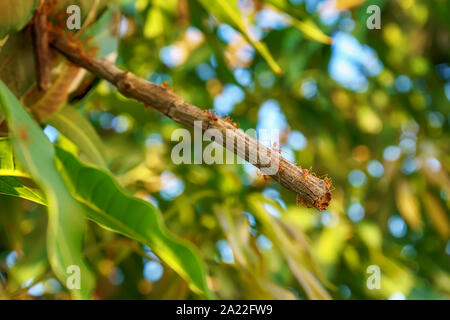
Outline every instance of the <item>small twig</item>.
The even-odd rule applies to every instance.
[[[281,170],[270,176],[284,187],[293,192],[304,202],[320,210],[325,210],[328,206],[331,199],[330,183],[318,178],[314,175],[308,174],[295,164],[285,159],[276,151],[261,144],[225,119],[220,119],[209,113],[193,105],[186,102],[164,86],[159,86],[128,72],[121,70],[111,63],[105,60],[92,57],[83,52],[80,48],[70,42],[61,34],[50,37],[53,39],[52,46],[65,56],[71,62],[88,70],[98,77],[106,80],[116,86],[121,93],[129,98],[133,98],[159,111],[180,124],[193,128],[195,121],[201,121],[203,131],[210,129],[217,129],[227,138],[217,142],[227,148],[226,141],[245,141],[245,145],[234,144],[230,150],[242,158],[250,162],[262,170],[270,163],[276,162]],[[250,154],[259,154],[256,162],[250,160]]]
[[[33,42],[35,50],[36,69],[38,84],[38,88],[43,91],[46,91],[50,88],[51,84],[49,44],[49,39],[47,23],[47,5],[45,4],[45,0],[40,0],[39,5],[36,11],[33,21],[32,33],[33,35]]]

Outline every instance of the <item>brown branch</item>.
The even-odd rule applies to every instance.
[[[108,61],[89,56],[61,35],[55,35],[52,42],[52,46],[66,57],[71,62],[88,70],[98,77],[106,80],[116,86],[121,93],[129,98],[133,98],[159,111],[179,123],[192,128],[194,127],[194,121],[201,121],[203,131],[214,128],[218,130],[227,138],[216,142],[226,147],[226,141],[245,141],[245,148],[236,143],[229,149],[242,158],[250,162],[263,171],[267,164],[276,161],[279,167],[278,172],[270,176],[283,186],[297,195],[301,202],[309,206],[313,206],[319,210],[324,210],[328,207],[331,197],[329,181],[320,179],[293,163],[280,156],[279,152],[263,145],[237,128],[229,121],[218,118],[208,112],[186,102],[164,86],[159,86],[120,69]],[[256,151],[258,156],[255,162],[248,156]]]
[[[33,21],[32,31],[34,48],[35,48],[36,71],[37,75],[38,88],[43,91],[47,91],[51,87],[50,63],[49,40],[47,22],[47,5],[45,4],[45,0],[40,0],[39,5],[34,16]]]

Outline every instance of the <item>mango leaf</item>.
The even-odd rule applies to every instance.
[[[6,138],[0,138],[0,194],[2,194],[19,197],[28,200],[41,204],[46,205],[46,201],[45,198],[40,190],[26,186],[19,178],[29,178],[28,174],[24,170],[18,161],[14,157],[12,145],[10,139]]]
[[[99,136],[89,121],[77,110],[69,106],[67,106],[59,112],[53,114],[44,121],[57,129],[74,143],[89,159],[92,163],[99,167],[106,169],[107,167],[104,155],[104,146]]]
[[[57,156],[60,162],[61,169],[75,197],[89,208],[89,218],[100,225],[138,241],[149,246],[158,256],[188,282],[191,289],[195,292],[205,297],[213,297],[206,284],[206,275],[205,268],[198,252],[188,243],[177,238],[166,229],[156,208],[149,203],[128,195],[115,181],[109,174],[99,169],[83,165],[71,154],[60,148],[56,148]]]
[[[256,218],[261,225],[265,234],[279,250],[283,255],[290,270],[304,290],[309,299],[321,299],[326,300],[331,299],[330,295],[322,286],[316,277],[310,272],[305,264],[305,260],[304,255],[298,248],[289,238],[288,234],[286,234],[276,219],[267,212],[264,206],[264,202],[266,201],[262,195],[253,194],[248,197],[249,204]]]
[[[304,21],[291,17],[291,24],[298,29],[307,37],[318,42],[320,42],[326,44],[331,44],[331,37],[322,32],[315,24],[311,19],[308,19]]]
[[[288,15],[290,19],[290,23],[296,28],[300,30],[305,36],[313,40],[326,44],[331,44],[331,38],[322,31],[314,22],[308,15],[307,13],[303,11],[293,7],[287,0],[268,0],[267,2],[277,9]]]
[[[48,212],[49,216],[47,232],[47,247],[50,264],[54,272],[63,284],[72,279],[67,268],[74,265],[80,269],[80,287],[71,290],[72,295],[76,298],[89,298],[94,285],[93,275],[87,266],[83,258],[82,249],[83,235],[85,224],[85,211],[83,206],[73,198],[57,170],[55,164],[55,153],[52,145],[36,122],[31,118],[5,84],[0,81],[0,107],[7,120],[11,135],[14,152],[34,180],[44,192],[48,201]]]
[[[10,139],[6,138],[0,138],[0,176],[8,176],[21,177],[28,178],[29,176],[22,167],[19,161],[18,163],[14,157],[12,145]]]
[[[237,1],[233,0],[198,0],[204,7],[208,11],[214,15],[218,20],[231,26],[238,30],[246,39],[261,55],[266,61],[274,73],[278,74],[282,74],[282,70],[269,51],[266,45],[263,43],[254,39],[249,33],[241,16],[240,10],[237,5]]]
[[[31,19],[38,2],[37,0],[2,0],[0,4],[0,38],[4,37],[8,34],[14,33],[22,29]]]
[[[0,194],[4,194],[6,195],[19,197],[39,204],[45,205],[46,203],[45,199],[42,193],[37,189],[28,187],[22,183],[17,177],[0,176]]]

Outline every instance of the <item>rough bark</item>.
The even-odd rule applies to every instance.
[[[49,51],[49,37],[47,23],[47,12],[48,8],[46,4],[41,0],[38,7],[33,19],[32,32],[36,64],[36,68],[38,88],[42,91],[46,91],[50,88],[51,84],[51,73],[50,75],[51,67]]]
[[[323,180],[282,157],[278,151],[267,147],[234,126],[232,122],[225,119],[221,119],[183,100],[169,89],[164,86],[156,85],[129,72],[123,71],[108,61],[90,56],[85,53],[78,47],[60,35],[55,35],[52,40],[52,46],[66,57],[71,62],[88,70],[98,77],[106,80],[116,86],[121,93],[161,112],[175,121],[188,127],[194,128],[194,121],[201,121],[203,131],[213,128],[219,130],[227,138],[216,142],[226,147],[226,140],[233,139],[244,141],[245,148],[240,147],[238,143],[228,149],[253,164],[264,172],[264,168],[270,163],[276,162],[279,167],[278,172],[270,176],[288,190],[295,193],[300,202],[316,208],[321,211],[327,208],[331,199],[330,184],[327,179]],[[258,155],[256,161],[250,161],[249,154],[256,151]]]

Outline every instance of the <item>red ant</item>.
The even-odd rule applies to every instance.
[[[163,81],[163,84],[162,82],[161,86],[166,89],[170,89],[168,81]]]
[[[298,206],[303,205],[304,205],[308,208],[312,208],[311,204],[310,204],[305,200],[299,197],[301,196],[297,195],[296,200]]]
[[[227,115],[223,120],[228,123],[232,125],[233,127],[237,128],[237,123],[232,121],[232,118],[231,120],[230,116]]]
[[[212,113],[207,110],[203,110],[203,112],[208,118],[209,122],[214,122],[218,121],[218,118],[216,113]]]
[[[281,153],[282,152],[280,148],[277,148],[278,144],[279,143],[275,142],[274,141],[272,149],[276,152],[278,152],[280,155]]]
[[[270,178],[270,176],[262,173],[259,169],[257,172],[257,175],[262,177],[265,181],[268,181]]]

